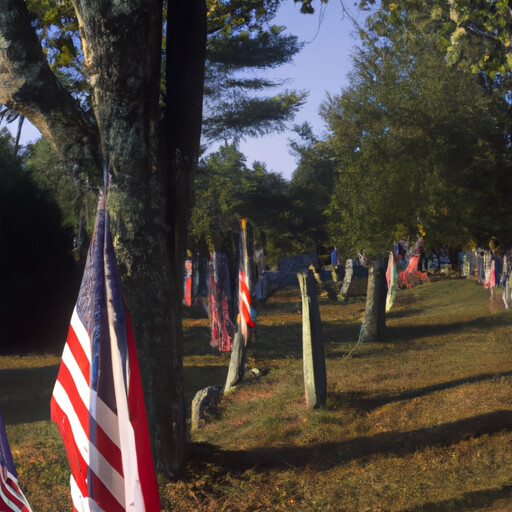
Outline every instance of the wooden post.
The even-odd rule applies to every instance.
[[[244,379],[243,378],[245,372],[247,348],[245,344],[244,339],[240,331],[240,327],[238,324],[238,329],[233,338],[232,345],[232,349],[228,373],[224,389],[225,393]]]
[[[303,346],[303,360],[306,404],[308,408],[317,408],[325,406],[326,402],[326,372],[324,348],[321,325],[321,321],[313,274],[310,271],[306,273],[298,273],[297,277],[300,285],[302,302]]]

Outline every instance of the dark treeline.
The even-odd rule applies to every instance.
[[[75,234],[72,228],[64,225],[61,209],[48,190],[42,189],[27,166],[25,157],[14,156],[14,140],[4,131],[0,136],[0,265],[2,270],[0,292],[0,351],[5,352],[16,352],[44,348],[51,349],[60,348],[65,337],[78,283],[80,272],[73,254]]]

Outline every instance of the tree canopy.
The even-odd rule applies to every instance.
[[[335,217],[332,226],[340,238],[340,245],[353,252],[364,248],[372,255],[384,254],[404,233],[414,236],[424,228],[431,243],[464,243],[473,238],[480,240],[490,236],[492,228],[504,236],[509,217],[503,185],[509,181],[506,111],[508,106],[499,95],[490,94],[481,84],[476,76],[447,65],[445,59],[446,50],[440,43],[432,24],[418,24],[414,11],[407,19],[407,13],[401,12],[400,31],[383,24],[382,16],[371,18],[364,45],[356,55],[349,87],[340,95],[329,98],[322,109],[331,131],[329,143],[337,160],[338,177],[330,211]]]
[[[248,218],[252,225],[256,244],[263,246],[268,254],[276,259],[280,252],[286,252],[286,244],[283,239],[287,232],[285,225],[291,204],[288,195],[288,184],[279,174],[268,171],[263,164],[255,162],[250,169],[246,163],[246,158],[240,151],[236,142],[223,144],[219,150],[210,154],[201,162],[196,179],[195,193],[196,197],[195,206],[192,210],[189,229],[189,249],[204,254],[211,250],[231,250],[233,243],[239,236],[239,218]]]
[[[212,31],[208,37],[205,82],[205,97],[203,131],[203,137],[205,141],[263,135],[273,131],[281,131],[292,118],[304,101],[305,93],[287,90],[269,95],[266,91],[272,91],[283,85],[282,81],[262,77],[261,73],[265,70],[275,68],[290,61],[301,48],[296,36],[284,34],[285,27],[270,25],[270,15],[266,13],[262,21],[258,15],[254,22],[246,22],[229,31],[212,29],[219,25],[218,18],[223,16],[223,9],[218,14],[214,8],[209,19],[209,25]]]

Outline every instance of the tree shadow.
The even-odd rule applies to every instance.
[[[41,421],[46,421],[50,419],[50,401],[60,365],[50,365],[45,367],[33,368],[7,369],[0,370],[0,404],[3,416],[6,424],[17,424]]]
[[[324,342],[327,347],[331,343],[343,343],[349,345],[355,343],[359,336],[360,328],[360,324],[333,322],[326,322],[322,324],[322,331]]]
[[[366,412],[370,412],[378,408],[388,404],[421,397],[435,392],[454,388],[466,384],[476,383],[485,381],[512,377],[512,370],[505,372],[492,373],[476,375],[441,383],[431,385],[416,389],[408,390],[401,393],[385,395],[380,395],[376,397],[368,397],[361,393],[354,394],[334,393],[328,395],[337,403],[346,403],[347,397],[354,407]]]
[[[393,454],[399,457],[432,447],[446,447],[465,440],[512,430],[512,411],[502,410],[431,427],[427,427],[407,432],[385,432],[339,442],[333,442],[302,446],[266,447],[247,450],[223,450],[210,444],[191,443],[191,456],[195,462],[201,464],[214,463],[228,471],[237,471],[242,472],[250,469],[264,472],[270,469],[284,468],[289,469],[303,469],[307,466],[313,470],[320,471],[328,470],[355,460],[364,461],[375,455]]]
[[[445,335],[450,333],[471,330],[487,332],[490,329],[496,327],[496,317],[488,316],[482,316],[468,322],[466,321],[447,323],[426,323],[402,326],[388,326],[386,330],[386,338],[398,341],[403,341],[416,340],[420,338],[425,338]],[[506,315],[499,318],[501,327],[512,326],[512,315]]]
[[[224,365],[184,366],[184,378],[185,402],[187,407],[188,413],[190,413],[189,409],[192,401],[196,393],[200,390],[208,386],[221,387],[223,388],[228,374],[228,363]]]
[[[403,308],[399,310],[392,310],[386,313],[386,319],[388,320],[406,318],[412,316],[418,315],[424,312],[426,310],[423,308]]]
[[[454,512],[479,510],[483,507],[490,507],[494,502],[512,497],[512,484],[507,484],[497,489],[489,489],[467,492],[460,498],[455,498],[438,502],[433,502],[402,511],[405,512],[446,512],[450,511]],[[512,504],[509,506],[512,508]]]

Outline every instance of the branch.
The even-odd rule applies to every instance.
[[[34,29],[31,24],[31,17],[24,0],[0,0],[0,103],[18,112],[30,120],[58,151],[62,159],[76,171],[87,171],[91,177],[97,175],[100,161],[97,142],[98,138],[96,129],[75,100],[63,87],[49,67]]]
[[[499,38],[493,34],[479,27],[473,22],[469,22],[467,23],[461,23],[460,26],[464,28],[473,34],[477,36],[492,42],[496,43],[503,48],[508,52],[507,48]]]

